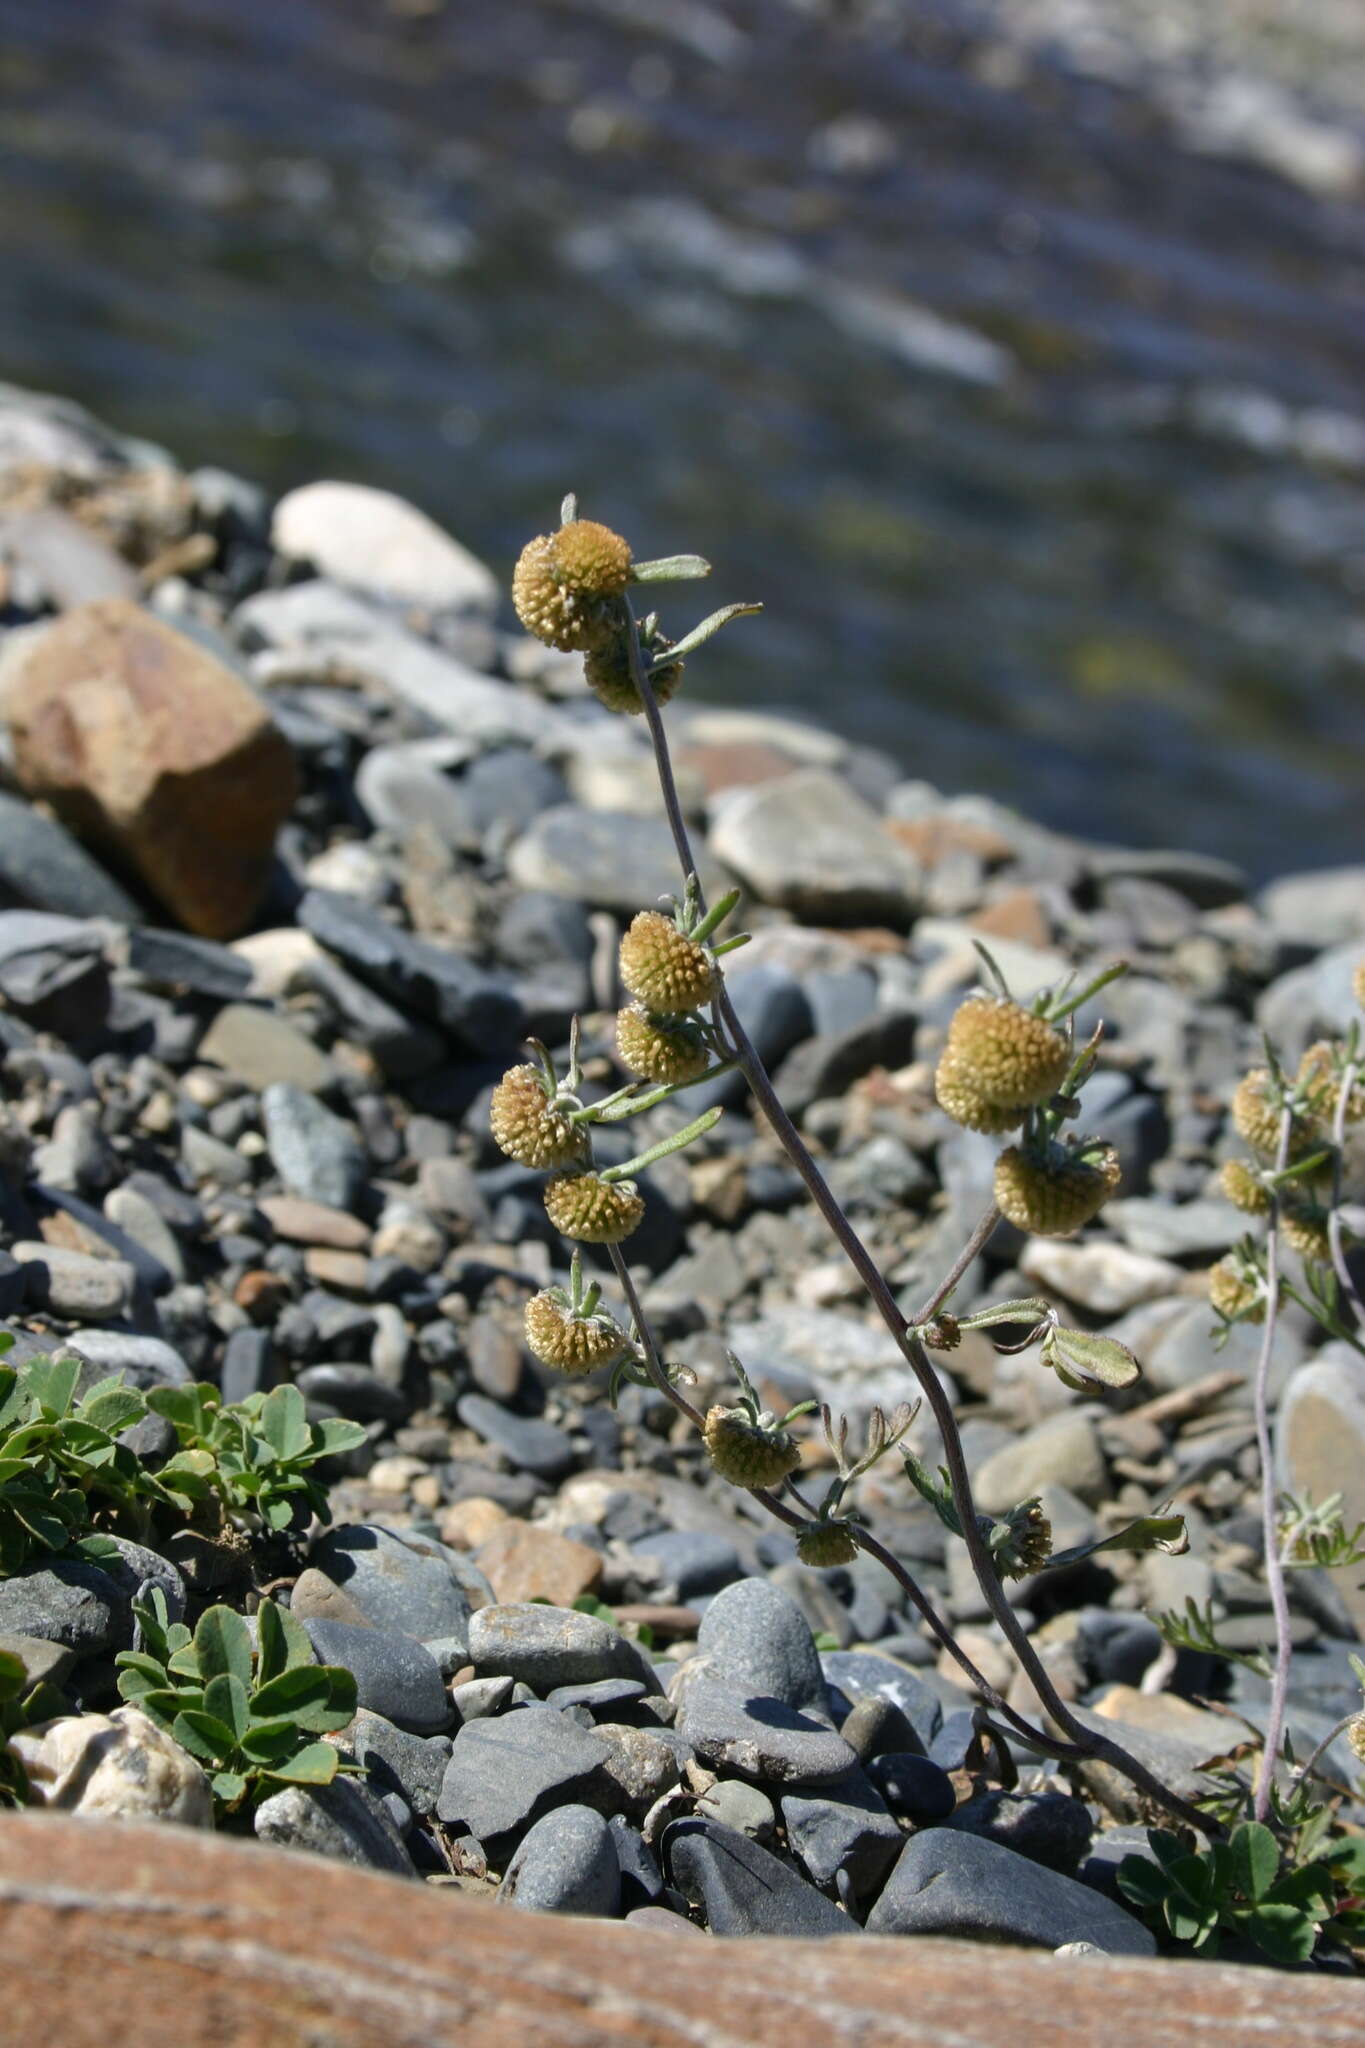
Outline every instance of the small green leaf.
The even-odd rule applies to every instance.
[[[243,1618],[226,1605],[218,1605],[204,1611],[196,1628],[193,1642],[200,1675],[207,1681],[221,1674],[230,1674],[236,1677],[245,1690],[249,1690],[253,1679],[254,1661],[250,1634]]]
[[[279,1718],[252,1723],[240,1740],[239,1747],[243,1755],[254,1762],[263,1765],[273,1765],[286,1758],[299,1747],[299,1725],[289,1716]]]
[[[280,1459],[286,1461],[309,1451],[312,1433],[307,1421],[304,1397],[295,1385],[286,1384],[275,1388],[267,1397],[261,1410],[261,1432]]]
[[[1231,1861],[1233,1880],[1239,1892],[1252,1901],[1262,1899],[1269,1890],[1279,1872],[1280,1858],[1278,1845],[1270,1829],[1256,1822],[1244,1822],[1233,1829],[1227,1846]]]
[[[228,1808],[236,1806],[246,1794],[249,1781],[247,1777],[237,1772],[224,1771],[213,1774],[210,1781],[213,1794]]]
[[[31,1393],[45,1410],[55,1416],[64,1416],[68,1411],[84,1362],[78,1357],[68,1354],[64,1356],[34,1358],[23,1367],[23,1376]]]
[[[171,1731],[174,1737],[182,1746],[204,1761],[217,1762],[231,1755],[237,1745],[233,1729],[219,1718],[202,1709],[186,1708],[176,1714]]]
[[[1168,1881],[1162,1871],[1142,1856],[1129,1855],[1120,1862],[1115,1873],[1115,1881],[1120,1891],[1135,1903],[1148,1910],[1161,1910],[1169,1893]]]
[[[130,1388],[117,1386],[103,1391],[97,1389],[81,1404],[80,1415],[82,1421],[113,1436],[140,1420],[147,1413],[142,1395]]]
[[[263,1687],[286,1671],[317,1664],[310,1638],[302,1625],[290,1612],[270,1599],[261,1600],[257,1615],[259,1651],[257,1677]]]
[[[247,1688],[234,1673],[222,1673],[212,1678],[204,1689],[204,1705],[207,1713],[221,1721],[231,1729],[234,1739],[239,1742],[251,1722]]]
[[[272,1768],[270,1775],[289,1783],[320,1785],[330,1784],[336,1773],[340,1759],[337,1751],[332,1745],[319,1741],[307,1745],[284,1763]]]
[[[253,1693],[251,1703],[252,1715],[267,1718],[277,1715],[293,1715],[314,1705],[326,1706],[331,1698],[331,1681],[329,1669],[316,1665],[289,1668]]]
[[[1051,1568],[1073,1564],[1105,1550],[1140,1551],[1159,1551],[1169,1555],[1182,1555],[1189,1549],[1188,1533],[1182,1515],[1142,1517],[1109,1536],[1059,1552],[1054,1552],[1047,1561]]]
[[[1297,1907],[1266,1902],[1258,1905],[1253,1912],[1239,1917],[1239,1923],[1255,1944],[1274,1960],[1284,1964],[1309,1961],[1316,1943],[1318,1930],[1314,1920]]]

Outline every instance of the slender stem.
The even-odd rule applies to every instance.
[[[704,1425],[704,1419],[700,1412],[670,1380],[630,1271],[618,1244],[611,1244],[608,1249],[619,1282],[631,1312],[645,1357],[646,1368],[659,1392],[700,1431]]]
[[[981,1217],[967,1243],[958,1256],[949,1272],[926,1301],[917,1311],[913,1319],[915,1325],[922,1325],[932,1320],[941,1306],[949,1299],[973,1261],[986,1246],[1000,1219],[1000,1212],[993,1203]]]
[[[1349,1713],[1339,1719],[1321,1739],[1304,1761],[1293,1770],[1290,1786],[1296,1787],[1314,1772],[1321,1758],[1336,1739],[1347,1730],[1358,1717],[1358,1713]]]
[[[1108,1762],[1144,1793],[1204,1833],[1219,1832],[1217,1825],[1177,1796],[1118,1745],[1077,1720],[1057,1690],[1007,1598],[978,1523],[966,1461],[949,1398],[922,1344],[918,1341],[884,1277],[833,1194],[772,1085],[762,1061],[741,1022],[722,979],[714,1002],[750,1089],[821,1214],[913,1370],[938,1425],[951,1488],[974,1573],[991,1614],[1035,1690],[1044,1711],[1082,1755]],[[632,619],[626,642],[632,678],[641,698],[650,732],[667,821],[685,877],[696,875],[697,869],[677,789],[663,718],[641,657],[638,632]],[[698,884],[699,908],[705,904]]]
[[[1276,1626],[1276,1642],[1268,1716],[1254,1794],[1254,1817],[1261,1824],[1267,1821],[1275,1769],[1282,1742],[1292,1650],[1288,1605],[1278,1531],[1278,1498],[1269,1425],[1268,1400],[1269,1375],[1279,1308],[1279,1187],[1272,1180],[1266,1244],[1266,1287],[1265,1320],[1254,1384],[1254,1418],[1261,1473],[1261,1499],[1266,1575]],[[1287,1163],[1293,1130],[1293,1111],[1287,1108],[1282,1113],[1275,1168],[1281,1172]]]
[[[1328,1221],[1328,1231],[1332,1266],[1343,1295],[1350,1305],[1359,1327],[1365,1330],[1365,1305],[1352,1277],[1345,1255],[1340,1212],[1343,1146],[1349,1099],[1361,1072],[1358,1062],[1349,1062],[1342,1076],[1332,1124],[1333,1178],[1331,1205]]]

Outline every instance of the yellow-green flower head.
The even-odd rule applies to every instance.
[[[575,1378],[614,1363],[627,1348],[627,1338],[611,1316],[600,1309],[590,1316],[575,1314],[561,1290],[544,1290],[531,1297],[525,1308],[524,1325],[527,1347],[540,1362]]]
[[[632,673],[628,639],[623,633],[591,649],[586,654],[584,666],[585,678],[599,700],[610,711],[631,715],[643,715],[644,704]],[[659,705],[667,705],[682,683],[685,663],[680,660],[663,665],[649,675],[650,684]],[[671,643],[658,635],[652,648],[644,650],[643,658],[648,662],[655,654],[666,652]]]
[[[624,1066],[635,1075],[660,1083],[687,1083],[695,1080],[706,1071],[710,1058],[698,1027],[687,1019],[664,1020],[633,1004],[620,1010],[617,1021],[617,1051]]]
[[[1305,1051],[1299,1066],[1297,1083],[1313,1089],[1313,1109],[1326,1135],[1333,1124],[1341,1093],[1341,1063],[1332,1045],[1320,1040]],[[1358,1073],[1346,1102],[1344,1121],[1349,1124],[1365,1120],[1365,1078]]]
[[[935,1089],[938,1102],[948,1115],[965,1127],[995,1137],[1018,1127],[1026,1113],[1022,1107],[1003,1107],[990,1102],[981,1092],[970,1072],[949,1045],[945,1049],[936,1068]]]
[[[1045,1236],[1069,1236],[1090,1220],[1117,1186],[1121,1176],[1117,1156],[1111,1147],[1091,1148],[1085,1153],[1054,1143],[1039,1151],[1011,1145],[997,1160],[994,1179],[995,1201],[1005,1218],[1022,1230]]]
[[[590,650],[610,639],[620,622],[616,607],[630,580],[631,551],[626,541],[598,521],[572,520],[550,535],[534,538],[523,550],[514,572],[512,592],[515,611],[526,630],[541,641],[564,651]]]
[[[539,1068],[529,1063],[510,1068],[494,1090],[490,1108],[490,1124],[495,1141],[508,1156],[527,1166],[539,1169],[564,1167],[587,1157],[587,1139],[580,1127],[571,1122],[567,1113],[552,1104]]]
[[[1239,1084],[1232,1098],[1231,1113],[1234,1127],[1253,1152],[1266,1162],[1272,1162],[1277,1156],[1283,1111],[1272,1093],[1272,1081],[1268,1068],[1250,1070]],[[1297,1118],[1292,1128],[1289,1152],[1290,1159],[1301,1158],[1318,1143],[1311,1119]]]
[[[1054,1540],[1052,1526],[1038,1497],[1033,1497],[1011,1510],[1005,1518],[1009,1527],[1009,1537],[994,1546],[994,1556],[1002,1576],[1011,1579],[1023,1578],[1039,1570],[1051,1555]]]
[[[1353,1718],[1346,1731],[1348,1742],[1357,1759],[1365,1766],[1365,1713],[1360,1713]],[[1365,1004],[1365,996],[1361,1000]]]
[[[1354,971],[1352,985],[1356,1003],[1365,1010],[1365,958],[1361,959]]]
[[[1245,1214],[1260,1215],[1268,1212],[1270,1205],[1269,1192],[1257,1174],[1241,1160],[1229,1160],[1221,1169],[1219,1180],[1223,1193],[1232,1204]]]
[[[1001,1109],[1023,1109],[1047,1102],[1062,1084],[1071,1058],[1066,1036],[1053,1025],[1006,998],[979,994],[968,999],[956,1010],[949,1027],[947,1045],[961,1075],[985,1101]]]
[[[1244,1269],[1240,1262],[1230,1257],[1219,1261],[1208,1272],[1209,1299],[1216,1312],[1230,1321],[1264,1322],[1266,1313],[1265,1299],[1256,1276]]]
[[[703,1435],[714,1471],[730,1484],[747,1489],[776,1487],[800,1465],[800,1449],[792,1433],[755,1422],[744,1409],[715,1405],[706,1414]]]
[[[672,919],[658,911],[642,911],[633,919],[621,941],[619,963],[621,979],[628,992],[647,1009],[659,1013],[679,1013],[693,1010],[708,1002],[714,990],[715,972],[713,960],[704,947],[678,930]]]
[[[1304,1261],[1325,1266],[1331,1262],[1331,1245],[1329,1231],[1329,1212],[1324,1208],[1309,1205],[1293,1206],[1286,1205],[1281,1212],[1280,1226],[1285,1239]]]
[[[607,1182],[594,1172],[555,1175],[546,1185],[544,1200],[551,1222],[562,1235],[577,1241],[608,1244],[623,1241],[636,1230],[644,1213],[644,1201],[633,1181]]]
[[[853,1562],[858,1553],[858,1544],[850,1523],[839,1520],[809,1522],[798,1538],[797,1551],[800,1561],[810,1567],[824,1569]]]

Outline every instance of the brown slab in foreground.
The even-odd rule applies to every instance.
[[[0,1817],[0,2039],[58,2048],[104,2048],[115,2038],[146,2048],[765,2048],[1155,2048],[1242,2048],[1262,2038],[1301,2048],[1359,2048],[1365,2037],[1365,1989],[1358,1980],[1297,1977],[1218,1965],[1078,1959],[928,1940],[698,1942],[607,1923],[533,1916],[303,1857],[185,1830],[34,1814]]]

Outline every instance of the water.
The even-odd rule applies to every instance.
[[[549,524],[566,487],[651,554],[698,547],[716,562],[710,600],[761,597],[769,606],[692,667],[699,694],[816,715],[947,788],[986,788],[1055,825],[1137,844],[1185,844],[1239,859],[1258,875],[1360,857],[1365,738],[1365,208],[1349,194],[1314,195],[1258,167],[1181,149],[1150,93],[1084,78],[1056,57],[1019,61],[954,6],[503,0],[397,11],[370,0],[0,0],[7,203],[0,218],[0,376],[68,393],[192,463],[218,461],[279,488],[326,473],[365,479],[413,497],[506,575],[521,540]]]

